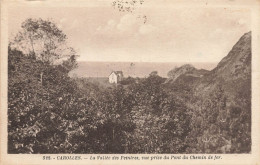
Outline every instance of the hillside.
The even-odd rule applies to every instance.
[[[193,90],[192,94],[192,98],[187,104],[191,111],[192,116],[191,131],[188,139],[194,143],[190,145],[190,152],[200,152],[209,153],[213,152],[226,153],[247,153],[251,151],[251,32],[250,32],[243,35],[233,47],[226,57],[221,60],[215,69],[214,69],[204,76],[194,81],[192,86]]]
[[[225,92],[228,96],[233,98],[237,95],[243,96],[250,95],[251,89],[251,31],[242,36],[239,40],[233,47],[226,57],[223,58],[219,63],[216,68],[215,68],[206,75],[199,80],[196,84],[195,91],[197,95],[206,95],[210,93],[215,89],[217,85],[221,85]]]
[[[169,71],[168,74],[169,79],[167,79],[166,83],[171,83],[175,82],[178,78],[184,78],[184,79],[188,77],[194,78],[195,79],[200,78],[206,74],[210,72],[209,71],[204,69],[196,69],[193,65],[189,64],[184,64],[186,65],[183,65],[179,67],[177,67]]]
[[[178,84],[182,83],[193,87],[195,95],[209,95],[217,86],[221,85],[224,89],[226,94],[232,94],[228,96],[235,98],[235,95],[243,93],[248,95],[250,93],[251,85],[251,31],[242,36],[239,40],[233,47],[226,57],[224,57],[213,70],[209,71],[204,69],[196,69],[193,65],[187,64],[177,67],[173,69],[168,72],[168,78],[165,83]]]

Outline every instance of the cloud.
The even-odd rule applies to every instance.
[[[116,21],[112,19],[108,21],[107,24],[108,26],[112,26],[116,25]]]
[[[70,27],[69,28],[69,29],[73,29],[78,27],[80,23],[79,22],[76,18],[72,23]]]
[[[209,34],[209,38],[213,38],[216,39],[224,33],[223,30],[224,29],[218,28],[214,30]]]
[[[108,20],[106,24],[104,26],[100,26],[96,29],[97,31],[97,33],[101,33],[104,34],[108,32],[116,33],[120,32],[121,33],[128,33],[133,32],[133,31],[137,25],[137,22],[136,17],[130,14],[127,14],[123,16],[118,20],[117,21],[113,19]]]
[[[65,18],[61,18],[58,23],[58,25],[57,23],[58,28],[62,29],[64,26],[65,23],[66,25],[67,19]]]
[[[62,29],[65,28],[68,30],[69,30],[73,29],[78,28],[80,23],[78,19],[74,19],[71,23],[67,18],[62,18],[61,20],[60,18],[58,25],[57,26]]]
[[[61,18],[60,21],[60,23],[63,23],[67,21],[67,19],[65,18]]]
[[[128,32],[133,30],[133,29],[137,24],[137,20],[135,16],[131,14],[127,14],[123,16],[120,20],[117,26],[117,29],[122,32]]]
[[[136,15],[132,14],[127,14],[123,16],[118,20],[116,20],[112,19],[108,20],[106,24],[102,26],[97,27],[96,31],[98,34],[109,35],[111,35],[107,33],[112,33],[113,35],[122,36],[126,34],[129,35],[133,35],[146,34],[155,30],[155,29],[156,28],[151,25],[144,25],[142,21],[139,19],[138,19]]]
[[[109,20],[108,20],[106,25],[102,27],[103,26],[100,26],[96,29],[98,33],[106,33],[111,31],[115,29],[115,27],[117,24],[115,20],[111,19]]]
[[[108,21],[107,22],[104,26],[100,26],[96,29],[97,31],[97,33],[101,33],[104,34],[110,32],[111,32],[114,34],[122,35],[125,34],[140,35],[144,35],[157,31],[158,29],[154,26],[150,24],[145,24],[135,15],[131,14],[127,14],[123,16],[117,21],[116,21],[112,19]]]
[[[247,23],[245,19],[242,18],[238,20],[238,24],[241,25],[243,25]]]
[[[139,33],[143,35],[151,33],[156,31],[158,29],[154,26],[149,24],[147,25],[143,24],[145,25],[140,26],[139,31]]]

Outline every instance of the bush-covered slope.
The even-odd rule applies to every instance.
[[[234,98],[236,94],[240,92],[245,93],[251,91],[251,31],[242,36],[239,40],[233,47],[226,57],[221,60],[215,69],[214,69],[208,74],[203,77],[198,81],[195,89],[198,94],[207,94],[211,90],[215,88],[217,84],[221,84],[225,91],[229,96]]]
[[[217,152],[221,153],[225,152],[232,153],[242,153],[251,151],[251,32],[250,32],[243,35],[233,47],[226,57],[222,59],[215,69],[214,69],[200,79],[196,81],[193,90],[193,98],[189,106],[194,110],[191,112],[192,116],[192,130],[190,134],[190,140],[194,142],[194,144],[190,143],[190,152],[203,152],[212,153]]]
[[[184,76],[182,77],[187,76],[193,77],[195,78],[199,78],[203,76],[209,72],[210,71],[208,71],[204,69],[197,69],[193,66],[189,64],[185,64],[180,67],[175,68],[169,71],[168,73],[168,77],[169,77],[166,82],[169,83],[173,83],[179,78],[177,77]]]

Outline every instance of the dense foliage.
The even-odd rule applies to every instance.
[[[112,87],[104,87],[90,82],[83,78],[70,78],[68,74],[76,65],[76,60],[73,52],[69,58],[58,64],[54,64],[48,60],[38,59],[35,52],[25,53],[16,49],[9,47],[8,54],[8,153],[15,153],[247,153],[251,151],[251,115],[250,111],[251,105],[251,91],[242,90],[231,98],[227,96],[220,83],[205,97],[195,96],[192,84],[198,79],[191,76],[181,76],[173,83],[165,83],[166,79],[158,76],[156,71],[152,72],[147,78],[128,78],[119,84]],[[240,87],[246,89],[251,88],[240,83]]]
[[[179,153],[184,152],[187,146],[184,141],[189,131],[189,117],[186,107],[179,103],[162,89],[162,85],[164,79],[156,75],[151,75],[147,78],[131,84],[126,88],[120,85],[113,88],[105,89],[80,79],[74,80],[68,77],[68,61],[60,65],[50,65],[29,56],[26,56],[19,51],[9,49],[9,80],[8,99],[9,105],[8,112],[9,146],[8,148],[10,153]],[[42,81],[40,76],[43,71]]]
[[[205,100],[197,100],[193,105],[194,107],[192,112],[192,122],[191,126],[192,130],[189,135],[189,143],[190,145],[187,151],[192,153],[196,152],[197,153],[246,153],[250,152],[251,148],[251,124],[251,116],[248,112],[252,106],[249,104],[243,106],[234,104],[229,100],[220,84],[213,93]]]

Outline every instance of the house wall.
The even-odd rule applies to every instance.
[[[117,75],[114,73],[112,73],[109,77],[109,83],[117,83],[118,79],[117,81]]]

